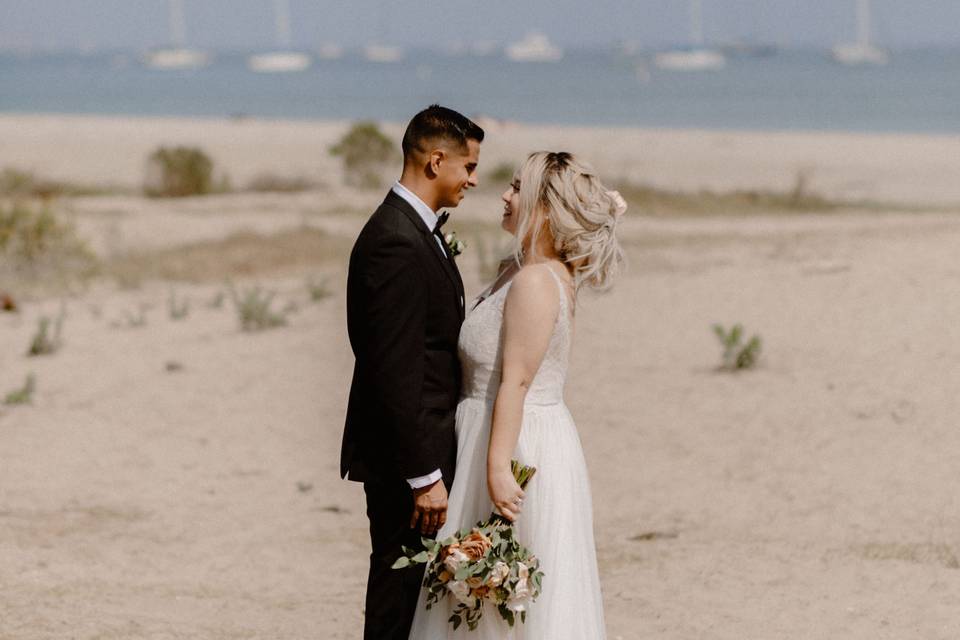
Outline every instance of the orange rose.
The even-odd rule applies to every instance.
[[[440,556],[439,560],[442,562],[449,555],[455,550],[459,550],[460,546],[459,542],[454,542],[446,546],[441,549]]]
[[[484,535],[478,531],[473,531],[460,542],[460,550],[469,557],[472,562],[479,560],[492,548],[492,541]]]

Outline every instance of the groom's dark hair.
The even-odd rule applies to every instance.
[[[449,108],[434,104],[416,114],[409,123],[402,140],[402,147],[404,158],[410,158],[416,153],[426,153],[432,150],[426,147],[430,141],[440,139],[455,145],[461,150],[466,148],[467,140],[471,139],[482,143],[484,136],[484,132],[482,128],[465,116]]]

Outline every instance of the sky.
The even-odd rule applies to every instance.
[[[353,48],[371,42],[440,48],[457,43],[485,42],[509,43],[536,29],[562,46],[596,48],[629,41],[650,49],[685,42],[688,33],[687,0],[419,0],[291,0],[293,45],[311,50],[327,42]],[[46,49],[61,50],[131,48],[140,50],[168,43],[167,0],[0,0],[0,49]],[[706,40],[721,42],[745,37],[787,46],[826,46],[855,37],[855,0],[702,0]],[[184,0],[189,44],[224,51],[270,48],[274,43],[273,0]],[[875,40],[886,47],[960,46],[960,0],[873,0]]]

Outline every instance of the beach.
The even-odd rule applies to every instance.
[[[498,229],[503,188],[485,174],[536,149],[568,149],[584,157],[609,183],[656,189],[663,206],[647,209],[633,200],[619,231],[630,265],[610,293],[581,295],[566,400],[577,423],[591,476],[597,544],[609,639],[951,639],[960,637],[960,438],[955,417],[960,409],[960,298],[951,294],[960,277],[960,138],[954,136],[820,132],[707,131],[540,126],[488,120],[480,158],[481,186],[454,211],[448,224],[468,245],[458,261],[469,297],[478,293],[504,236]],[[0,114],[0,166],[104,191],[100,194],[55,196],[45,205],[74,228],[100,262],[99,274],[59,289],[12,280],[0,284],[19,303],[17,313],[0,313],[0,399],[34,373],[37,387],[30,403],[0,407],[0,638],[360,638],[369,543],[362,486],[338,478],[340,441],[352,363],[345,318],[346,257],[352,241],[385,192],[346,186],[340,160],[328,153],[350,122]],[[147,157],[157,146],[183,144],[202,147],[233,188],[222,194],[172,199],[139,196]],[[718,371],[722,349],[711,326],[739,324],[763,340],[758,366],[739,372]],[[242,331],[234,302],[258,287],[270,292],[286,323],[263,331]],[[63,317],[63,345],[50,355],[25,355],[41,317]],[[830,202],[828,207],[737,205],[799,190]],[[311,188],[291,193],[254,192],[242,187],[263,176],[303,179]],[[693,213],[675,203],[677,194],[701,198]],[[403,126],[387,122],[382,131],[398,142]]]

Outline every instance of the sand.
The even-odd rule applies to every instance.
[[[582,297],[567,395],[591,469],[596,534],[610,639],[951,639],[960,637],[960,399],[960,298],[955,296],[960,218],[947,208],[960,201],[960,143],[954,138],[825,134],[561,129],[490,123],[481,161],[489,168],[539,146],[580,150],[603,172],[677,189],[789,188],[800,165],[815,166],[812,187],[827,195],[892,204],[820,214],[653,218],[631,209],[621,231],[631,266],[611,293]],[[362,489],[337,477],[339,446],[352,358],[345,335],[343,259],[318,259],[236,278],[240,289],[256,283],[276,291],[278,307],[293,305],[286,327],[242,333],[230,300],[214,306],[224,282],[201,277],[187,283],[147,280],[125,289],[106,276],[65,297],[24,294],[18,314],[0,314],[0,397],[35,373],[38,387],[30,406],[0,406],[0,638],[359,638],[368,544]],[[340,187],[339,167],[323,152],[343,130],[344,123],[148,120],[53,116],[2,116],[0,120],[0,165],[32,169],[45,176],[94,184],[137,185],[146,153],[158,143],[200,143],[238,183],[263,172],[320,179],[328,188],[301,194],[239,194],[154,202],[128,195],[58,200],[54,205],[104,257],[216,241],[245,228],[264,234],[310,227],[348,243],[381,195]],[[739,323],[764,339],[759,367],[736,374],[717,372],[721,351],[710,325]],[[470,234],[496,223],[497,191],[471,193],[449,224]],[[63,346],[54,355],[24,356],[39,317],[65,311]],[[480,291],[480,250],[475,241],[460,260],[469,293]],[[328,278],[332,295],[315,303],[304,286],[307,277]],[[171,294],[192,301],[188,317],[174,321],[166,308]]]

